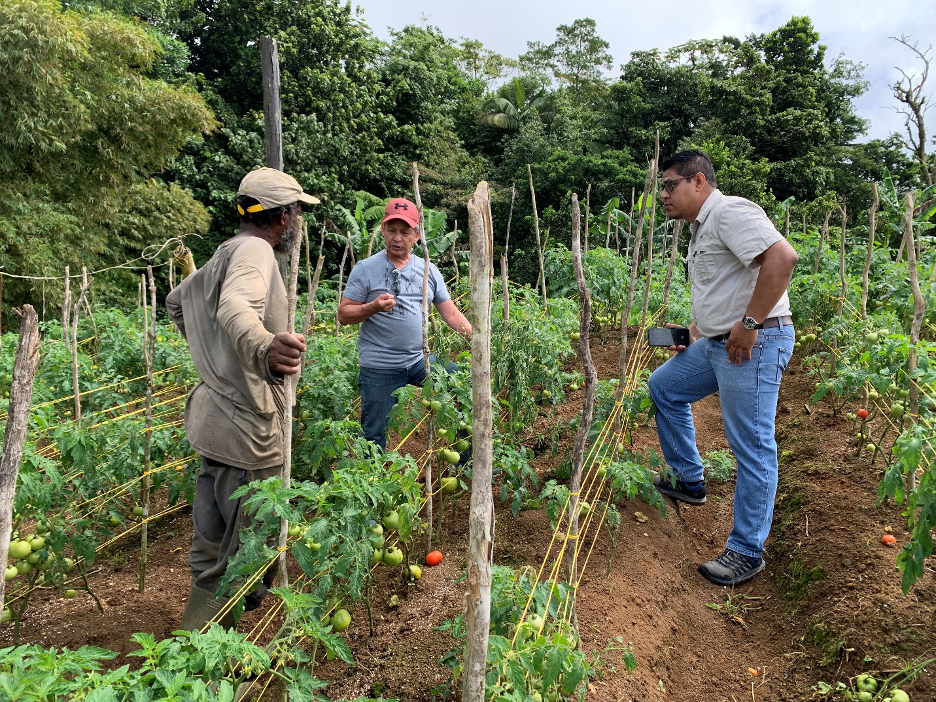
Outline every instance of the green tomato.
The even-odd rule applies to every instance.
[[[386,550],[383,555],[383,562],[389,566],[399,566],[403,560],[403,553],[399,548],[393,547]]]
[[[5,624],[11,621],[13,617],[11,608],[4,608],[0,617],[0,624]]]
[[[545,624],[544,619],[539,615],[535,613],[531,613],[527,619],[527,623],[530,627],[534,634],[538,634],[542,632]]]
[[[440,489],[442,493],[448,493],[446,494],[454,493],[458,487],[458,479],[455,477],[441,477],[441,485]]]
[[[455,450],[460,452],[468,450],[470,447],[470,442],[466,439],[464,438],[455,443]]]
[[[288,531],[287,529],[288,536],[293,537],[297,537],[301,535],[302,531],[302,527],[298,524],[291,523],[288,527]]]
[[[384,532],[382,524],[376,523],[369,527],[370,534],[378,537],[383,536]]]
[[[891,702],[910,702],[910,698],[908,694],[901,689],[897,688],[891,691]]]
[[[25,558],[33,551],[28,541],[14,541],[10,543],[8,554],[12,558],[18,560]]]
[[[9,565],[5,570],[5,581],[11,581],[19,575],[19,572],[16,565]]]
[[[872,702],[873,698],[873,694],[868,691],[858,691],[857,698],[858,702]]]
[[[40,564],[41,557],[38,552],[33,552],[26,558],[26,562],[34,566]]]
[[[29,563],[25,560],[22,560],[17,563],[16,567],[20,575],[24,575],[27,574],[33,570],[33,565]]]
[[[460,454],[456,451],[445,448],[441,449],[441,455],[444,461],[450,465],[454,465],[458,464],[461,459]]]
[[[45,542],[44,538],[38,536],[31,539],[29,543],[30,547],[33,552],[38,551],[45,547]]]
[[[859,674],[856,679],[856,686],[859,691],[865,691],[873,693],[877,691],[878,687],[878,682],[874,677],[868,674]]]
[[[378,548],[373,550],[371,561],[371,565],[376,565],[382,562],[383,556],[383,550]]]
[[[350,624],[352,619],[350,613],[344,609],[340,609],[334,613],[331,618],[332,627],[334,632],[339,633],[347,629]]]
[[[63,597],[66,599],[71,599],[75,597],[77,593],[78,592],[74,589],[66,589],[63,593]]]
[[[72,559],[67,557],[63,559],[64,565],[64,570],[66,573],[72,570],[76,562]]]
[[[892,404],[890,410],[891,417],[894,419],[898,419],[902,418],[905,413],[905,408],[901,403],[897,402]]]
[[[137,517],[143,516],[144,512],[144,509],[142,505],[135,505],[133,509],[133,512],[134,516],[139,516]]]
[[[396,531],[399,527],[399,513],[396,511],[392,511],[385,515],[382,521],[384,529],[388,531]]]
[[[414,564],[410,564],[409,569],[411,578],[418,581],[421,577],[421,569],[418,565]]]
[[[434,411],[439,412],[442,408],[442,404],[440,401],[436,400],[432,400],[431,402],[430,400],[430,408]]]

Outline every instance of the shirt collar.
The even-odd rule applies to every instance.
[[[690,226],[690,230],[693,236],[705,222],[707,218],[717,203],[723,199],[724,195],[716,188],[708,196],[700,209],[696,219]]]

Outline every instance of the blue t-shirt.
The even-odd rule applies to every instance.
[[[425,261],[413,253],[404,268],[396,269],[383,250],[357,263],[351,271],[343,296],[360,303],[368,303],[384,293],[393,293],[396,303],[391,312],[378,312],[361,323],[358,340],[359,363],[362,367],[383,369],[409,367],[423,358],[422,337],[422,286]],[[428,299],[431,304],[439,304],[451,299],[437,266],[430,263],[428,282]]]

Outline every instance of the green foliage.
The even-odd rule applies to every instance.
[[[27,275],[60,275],[63,265],[97,267],[138,257],[141,247],[180,234],[204,231],[207,223],[203,208],[183,189],[170,187],[149,177],[164,167],[189,138],[212,128],[214,121],[203,99],[190,87],[147,77],[161,46],[143,27],[108,13],[65,11],[53,0],[23,0],[0,7],[0,22],[5,38],[0,56],[0,184],[6,194],[0,208],[0,255],[7,264],[6,271]],[[15,281],[8,285],[6,299],[16,304],[26,298],[31,284]]]

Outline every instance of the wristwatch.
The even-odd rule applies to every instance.
[[[752,317],[748,316],[744,316],[741,321],[744,327],[749,330],[755,330],[763,328],[763,324],[758,322]]]

